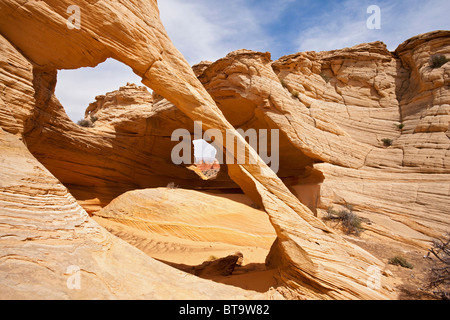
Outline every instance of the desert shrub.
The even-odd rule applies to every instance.
[[[429,271],[428,276],[428,289],[433,290],[433,293],[438,297],[445,300],[450,300],[450,233],[447,233],[443,240],[433,240],[433,247],[429,251],[428,256],[433,255],[432,259],[434,262],[432,267]]]
[[[291,92],[293,93],[291,93],[293,97],[298,98],[299,96],[299,92],[295,90],[293,91]]]
[[[283,87],[283,88],[287,88],[287,84],[286,80],[282,79],[280,79],[280,82]]]
[[[382,141],[384,146],[387,147],[391,146],[393,142],[393,140],[391,139],[386,138],[381,140]]]
[[[339,222],[343,229],[346,234],[352,234],[359,235],[363,230],[362,225],[362,220],[357,215],[353,213],[353,209],[349,204],[343,209],[339,210],[335,210],[330,206],[327,211],[327,215],[325,216],[325,220],[334,220]]]
[[[430,67],[433,69],[439,68],[448,62],[450,59],[446,58],[445,56],[441,54],[437,54],[430,57]]]
[[[78,125],[83,127],[90,128],[94,127],[94,123],[98,120],[98,117],[94,116],[91,116],[87,119],[82,119],[77,122]]]
[[[396,127],[400,130],[401,130],[406,126],[402,123],[398,123],[400,124],[396,124]]]
[[[169,189],[176,189],[179,187],[173,182],[169,182],[166,187]]]
[[[77,122],[77,123],[79,126],[89,128],[93,127],[93,124],[91,120],[87,119],[82,119]]]
[[[397,255],[398,256],[391,257],[388,261],[389,264],[400,266],[405,268],[412,269],[414,268],[412,264],[405,259],[404,257]]]

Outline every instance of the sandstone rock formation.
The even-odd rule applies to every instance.
[[[272,227],[265,212],[254,209],[244,204],[221,197],[192,190],[160,188],[153,188],[127,192],[115,199],[101,210],[95,213],[96,216],[101,217],[153,233],[178,237],[195,241],[220,242],[243,246],[250,246],[270,248],[276,237]]]
[[[193,170],[199,173],[200,176],[205,180],[211,179],[215,179],[219,173],[220,171],[220,164],[218,160],[214,159],[215,160],[205,162],[204,160],[200,160],[195,162]]]
[[[239,50],[214,63],[203,63],[194,72],[169,39],[160,21],[156,0],[147,1],[129,0],[87,4],[83,1],[50,0],[25,2],[10,0],[0,3],[1,60],[0,76],[3,92],[0,102],[0,124],[7,136],[16,135],[41,162],[79,199],[86,198],[86,185],[96,180],[90,193],[109,195],[104,204],[124,191],[160,185],[168,177],[195,181],[194,172],[172,165],[166,155],[171,145],[164,140],[171,127],[185,121],[190,129],[194,120],[202,121],[204,130],[217,129],[225,136],[226,130],[244,145],[248,155],[256,164],[228,164],[227,175],[266,211],[277,236],[269,258],[277,257],[279,292],[289,299],[383,299],[393,296],[383,275],[380,289],[367,286],[368,267],[384,268],[383,263],[327,226],[289,190],[280,178],[292,176],[294,181],[305,175],[324,178],[324,195],[321,186],[317,208],[344,201],[361,204],[363,199],[383,198],[384,185],[375,192],[339,187],[332,177],[362,173],[362,177],[378,176],[377,168],[398,178],[402,174],[438,174],[437,178],[448,187],[448,122],[445,117],[448,103],[448,65],[439,70],[426,71],[426,62],[430,53],[449,51],[449,32],[438,32],[415,38],[401,45],[394,55],[379,42],[328,53],[302,53],[286,57],[272,63],[268,54]],[[55,273],[50,264],[72,255],[76,261],[89,261],[85,272],[93,277],[91,298],[105,291],[95,283],[97,274],[108,273],[101,284],[114,288],[114,294],[107,290],[102,296],[131,297],[129,288],[133,288],[134,297],[224,297],[234,288],[192,280],[179,281],[180,273],[153,261],[135,250],[129,250],[123,257],[136,262],[126,267],[130,274],[125,285],[124,272],[112,268],[122,262],[121,254],[128,246],[94,224],[82,209],[69,199],[75,210],[65,214],[63,224],[70,234],[77,234],[79,228],[88,243],[73,251],[69,246],[80,243],[68,238],[68,247],[49,247],[41,261],[35,256],[39,250],[30,249],[30,239],[24,231],[24,241],[10,244],[9,237],[23,231],[19,223],[6,223],[9,233],[3,233],[1,245],[10,251],[0,265],[6,276],[10,270],[7,257],[20,251],[22,268],[17,275],[32,274],[43,265]],[[68,120],[54,94],[57,70],[96,65],[110,56],[131,67],[155,93],[167,99],[137,105],[131,102],[130,119],[113,121],[107,94],[88,109],[88,115],[99,113],[95,128],[80,128]],[[234,129],[239,126],[259,128],[279,128],[282,133],[280,153],[286,155],[279,178]],[[406,211],[405,203],[401,212],[385,212],[386,205],[381,202],[376,210],[391,219],[397,219],[420,234],[419,238],[435,236],[436,228],[448,227],[448,217],[435,205],[434,216],[417,218]],[[0,294],[30,298],[44,292],[45,297],[75,297],[63,287],[32,280],[25,291],[8,279]],[[18,212],[7,208],[24,202],[47,221],[34,228],[42,242],[53,242],[53,235],[40,236],[51,224],[47,206],[36,205],[19,196],[0,209],[10,221]],[[410,148],[399,148],[400,138],[387,150],[380,143],[381,139],[402,136],[392,125],[405,120],[405,142]],[[2,166],[8,174],[18,171],[18,180],[33,185],[39,176],[35,171],[10,170],[12,156]],[[67,28],[67,7],[75,4],[81,8],[81,29]],[[418,208],[435,200],[434,192],[429,198],[427,182],[416,186],[427,189],[410,200]],[[236,290],[232,297],[254,297],[254,293]],[[450,191],[434,186],[445,203]],[[45,198],[49,185],[33,191]],[[152,278],[165,279],[160,292]],[[1,191],[8,196],[13,189],[8,183]],[[130,88],[139,91],[138,98],[147,100],[145,90]],[[241,115],[235,118],[231,109],[238,107]],[[122,105],[135,98],[125,94]],[[159,103],[164,112],[157,112],[152,108]],[[408,176],[401,187],[406,188],[412,176]],[[429,160],[433,147],[440,151]],[[50,173],[46,171],[44,180],[52,181]],[[421,142],[415,141],[416,133],[421,134]],[[54,179],[50,186],[62,186]],[[83,220],[72,225],[64,221]],[[150,266],[141,273],[136,268]],[[171,117],[178,112],[186,117]],[[62,197],[68,193],[63,187]],[[56,205],[66,207],[65,202]]]
[[[209,299],[213,297],[220,299],[261,297],[255,293],[217,284],[187,275],[152,259],[137,249],[109,233],[90,218],[62,184],[49,173],[47,169],[34,158],[18,138],[0,128],[0,162],[2,166],[0,173],[0,202],[1,206],[0,231],[0,299],[190,299]]]
[[[194,269],[194,274],[205,277],[219,275],[227,276],[232,274],[239,260],[243,258],[243,255],[234,254],[226,257],[211,261],[206,262],[199,266]]]
[[[54,143],[56,139],[47,140],[42,137],[52,129],[60,133],[66,131],[74,134],[68,139],[61,138],[67,151],[67,140],[84,147],[95,144],[96,139],[90,140],[85,128],[79,128],[68,119],[53,94],[56,77],[56,67],[77,67],[90,64],[92,58],[90,54],[69,51],[78,49],[67,34],[63,35],[65,46],[56,49],[58,35],[52,34],[55,29],[66,32],[64,13],[67,6],[61,7],[62,3],[31,2],[23,6],[13,2],[2,2],[1,7],[1,75],[2,93],[0,118],[2,127],[1,134],[2,177],[1,182],[2,214],[1,249],[1,298],[27,298],[50,299],[54,298],[87,299],[118,298],[183,299],[196,297],[200,299],[240,297],[245,298],[252,297],[254,293],[199,280],[193,277],[186,277],[182,273],[157,262],[120,240],[112,236],[90,219],[62,185],[27,151],[20,139],[29,145],[33,143],[33,134],[37,135],[36,141],[41,141],[47,150],[40,150],[46,158],[57,163],[58,145]],[[81,290],[72,290],[67,286],[68,274],[68,263],[81,269]],[[104,59],[104,52],[96,46],[78,45],[85,50],[97,49],[94,65]],[[50,34],[31,35],[35,23],[42,25]],[[22,23],[30,32],[18,33],[14,31],[16,25]],[[147,10],[156,10],[155,3],[148,3],[140,9]],[[28,40],[40,38],[32,45],[32,51],[26,50]],[[58,167],[69,175],[77,170]],[[116,8],[108,12],[116,12],[117,18],[124,13]],[[31,10],[34,15],[28,18],[23,10]],[[57,25],[56,29],[45,24],[50,21]],[[180,290],[171,288],[172,283],[175,287],[181,284]],[[97,21],[110,21],[96,16]],[[58,16],[50,14],[58,11],[62,14]],[[56,59],[49,62],[50,54]],[[53,145],[56,149],[48,149],[48,145]],[[78,170],[86,173],[94,170]],[[100,157],[96,161],[104,162]],[[48,165],[55,168],[59,165]],[[79,34],[74,36],[80,40]]]
[[[297,196],[316,214],[323,214],[329,206],[351,204],[358,213],[374,222],[367,227],[373,232],[401,242],[427,247],[431,239],[441,236],[449,227],[448,206],[449,195],[448,182],[449,125],[447,108],[448,104],[448,63],[437,69],[429,68],[429,58],[435,54],[448,54],[450,49],[449,32],[439,31],[409,39],[391,54],[383,43],[377,42],[329,52],[306,52],[283,57],[272,63],[269,54],[242,50],[231,53],[226,57],[213,63],[198,65],[197,75],[234,127],[279,128],[284,134],[280,143],[281,162],[279,175]],[[382,144],[385,138],[394,141],[388,149]],[[243,110],[240,117],[236,117],[237,110]]]
[[[135,123],[136,126],[122,127],[127,124],[126,119],[134,119],[137,115],[131,116],[128,114],[138,114],[141,121],[146,118],[152,109],[153,101],[153,96],[145,86],[138,86],[134,84],[127,83],[127,85],[122,87],[118,90],[95,97],[95,102],[90,103],[85,112],[85,119],[90,119],[95,128],[107,126],[104,131],[108,131],[136,133],[141,132],[139,124]],[[116,123],[120,120],[120,123]]]
[[[148,91],[133,85],[129,85],[107,94],[91,104],[87,110],[86,119],[96,119],[92,128],[85,128],[74,124],[66,115],[61,105],[54,96],[45,111],[40,111],[30,125],[24,137],[30,150],[70,191],[90,212],[96,211],[124,192],[140,188],[161,187],[173,183],[181,187],[200,187],[207,188],[210,182],[202,180],[196,173],[181,166],[174,165],[171,160],[171,149],[179,142],[171,141],[171,132],[180,127],[186,127],[193,131],[193,123],[172,105],[165,100],[154,103],[152,96]],[[222,174],[216,178],[216,183],[220,182],[222,186],[237,187],[226,175]]]

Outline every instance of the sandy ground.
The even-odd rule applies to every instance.
[[[386,269],[393,273],[394,285],[393,289],[396,291],[398,300],[435,300],[436,298],[431,291],[426,288],[428,279],[428,274],[433,264],[431,260],[425,257],[429,251],[394,241],[386,241],[386,238],[379,239],[376,235],[370,234],[370,232],[363,232],[360,237],[351,236],[350,238],[346,236],[347,240],[358,245],[375,256],[386,264]],[[396,256],[400,256],[406,259],[413,267],[412,269],[406,268],[399,266],[389,264],[389,260]]]
[[[209,276],[208,279],[225,284],[260,292],[266,292],[272,287],[276,287],[276,270],[267,270],[264,262],[270,248],[246,247],[238,246],[217,242],[198,242],[190,240],[150,233],[125,225],[98,217],[93,218],[110,232],[128,242],[150,256],[173,267],[189,273],[193,268],[213,259],[225,257],[236,252],[241,252],[244,257],[242,266],[237,266],[231,276]],[[344,236],[347,240],[356,244],[371,253],[386,264],[386,269],[392,272],[393,286],[400,300],[432,300],[436,297],[425,288],[427,281],[427,274],[433,263],[428,259],[423,257],[427,254],[426,250],[394,241],[386,242],[386,238],[377,237],[369,231],[365,231],[359,236]],[[397,255],[405,257],[415,268],[409,269],[388,264],[389,259]]]
[[[94,216],[93,219],[113,234],[129,243],[155,259],[186,272],[190,272],[194,267],[202,264],[203,262],[225,257],[240,251],[244,256],[242,266],[236,266],[236,268],[231,276],[209,276],[208,279],[218,282],[260,292],[265,292],[271,287],[276,287],[276,282],[274,275],[277,270],[267,270],[265,264],[265,260],[270,248],[236,246],[224,243],[216,242],[201,242],[153,233],[146,232],[126,225],[99,217]]]
[[[150,256],[173,267],[186,272],[193,273],[193,268],[205,262],[224,257],[239,252],[243,254],[243,262],[241,266],[237,266],[231,276],[210,275],[205,278],[221,283],[259,292],[266,292],[272,287],[276,287],[276,270],[266,270],[265,259],[270,249],[267,245],[258,247],[240,246],[217,242],[201,242],[153,233],[99,217],[93,216],[95,220],[113,234],[126,241]],[[386,270],[392,273],[393,289],[401,300],[426,300],[435,299],[432,293],[426,289],[427,275],[432,265],[430,259],[423,258],[427,253],[427,249],[407,244],[383,237],[369,230],[365,230],[359,236],[343,235],[347,240],[356,244],[369,252],[386,264]],[[397,255],[406,258],[415,268],[409,269],[388,264],[389,259]],[[214,194],[239,202],[252,206],[252,201],[246,196],[242,194]],[[334,228],[338,233],[340,228]]]
[[[428,251],[432,246],[431,242],[412,240],[413,239],[421,239],[420,234],[412,229],[399,224],[389,219],[377,220],[375,215],[359,215],[370,220],[370,224],[362,223],[363,231],[359,236],[353,235],[345,235],[339,227],[334,222],[324,222],[329,226],[343,235],[345,239],[359,246],[373,255],[385,264],[385,269],[391,272],[392,276],[389,280],[392,287],[396,294],[398,300],[435,300],[436,296],[427,288],[429,281],[428,276],[433,265],[433,260],[426,258]],[[389,260],[397,256],[406,259],[413,267],[412,269],[390,264]]]

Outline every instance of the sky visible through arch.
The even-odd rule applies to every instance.
[[[402,42],[415,35],[435,30],[450,30],[450,20],[448,16],[450,9],[450,0],[401,0],[393,1],[349,0],[343,1],[327,0],[166,0],[158,0],[161,18],[171,39],[191,65],[204,60],[214,61],[237,49],[249,49],[257,51],[271,52],[273,60],[282,56],[302,51],[317,51],[339,49],[366,42],[383,41],[390,50],[394,50]],[[141,85],[140,78],[133,73],[130,68],[112,59],[94,68],[82,68],[75,70],[62,70],[58,72],[58,82],[56,88],[56,95],[63,105],[69,117],[75,122],[84,117],[84,112],[90,102],[95,101],[95,96],[115,90],[129,82]],[[367,8],[372,5],[377,5],[381,11],[381,29],[368,29],[366,22],[371,14],[367,13]]]

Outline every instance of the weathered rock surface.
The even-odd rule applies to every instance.
[[[171,158],[171,150],[179,142],[170,140],[172,132],[179,127],[186,127],[193,131],[193,123],[171,104],[164,100],[154,103],[152,96],[148,91],[130,84],[100,98],[87,109],[86,119],[96,119],[92,128],[81,127],[73,123],[66,115],[62,107],[51,91],[46,91],[44,96],[50,101],[28,123],[24,138],[31,152],[42,163],[61,181],[89,212],[96,211],[124,192],[135,189],[167,186],[170,182],[183,187],[200,187],[207,188],[210,182],[202,180],[196,173],[181,166],[173,165]],[[223,172],[214,181],[224,187],[237,187]]]
[[[355,213],[370,220],[370,225],[365,225],[366,230],[401,243],[413,245],[427,250],[432,239],[440,238],[449,227],[448,207],[449,183],[449,175],[441,174],[401,173],[393,171],[369,168],[362,170],[355,170],[328,164],[320,164],[315,167],[322,172],[324,177],[317,195],[319,212],[325,214],[328,207],[337,207],[351,204]],[[300,193],[303,186],[298,185]]]
[[[0,177],[0,299],[200,299],[219,299],[263,297],[255,293],[203,280],[176,270],[152,259],[134,247],[113,236],[91,219],[62,184],[49,173],[47,169],[34,158],[18,138],[0,128],[0,162],[2,167]]]
[[[202,299],[239,297],[244,298],[253,297],[254,293],[188,277],[183,281],[184,274],[155,261],[108,233],[91,220],[63,186],[40,164],[28,152],[20,141],[9,142],[10,134],[2,130],[2,177],[1,182],[2,206],[1,267],[2,271],[1,298],[65,298],[76,299],[127,298]],[[55,162],[48,167],[59,168],[67,177],[77,171],[76,166],[67,169],[67,161],[58,166],[58,150],[70,151],[73,145],[78,145],[87,156],[86,150],[96,150],[90,146],[97,144],[104,150],[105,140],[100,145],[98,138],[73,124],[67,117],[53,94],[56,77],[55,67],[74,67],[99,63],[105,57],[98,45],[86,46],[75,41],[70,44],[66,34],[62,35],[66,44],[56,49],[58,32],[67,32],[65,13],[67,7],[60,3],[31,2],[22,6],[14,2],[2,2],[1,7],[1,47],[2,51],[1,78],[2,87],[1,126],[25,141],[24,136],[28,138],[27,143],[39,150],[36,154]],[[66,284],[68,263],[81,269],[81,290],[70,290]],[[61,135],[58,149],[57,139],[47,139],[52,134],[46,135],[52,129]],[[104,170],[105,160],[98,154],[91,161],[100,161],[99,170]],[[45,27],[37,35],[32,32],[36,23]],[[97,171],[81,166],[79,172],[84,174]],[[156,10],[155,3],[148,3],[141,9]],[[24,29],[18,33],[14,31],[16,24],[23,22]],[[42,40],[34,43],[30,52],[27,42],[34,38]],[[33,142],[33,134],[37,142],[42,141],[43,150]],[[71,159],[80,159],[79,152],[74,151]],[[44,55],[54,54],[56,60],[50,61]],[[54,26],[45,25],[50,22],[55,23],[57,32],[52,35]],[[171,288],[171,284],[184,286],[179,290]],[[32,12],[32,17],[27,20],[26,10]],[[104,16],[97,21],[112,21]],[[117,10],[116,17],[122,16],[123,11]],[[64,139],[64,131],[72,133]],[[47,27],[49,34],[41,34]],[[84,48],[84,53],[74,52],[80,49]],[[136,164],[133,160],[130,166],[136,168]],[[95,57],[88,53],[92,49]],[[30,32],[21,33],[28,28]],[[7,16],[14,17],[12,22]],[[114,34],[121,34],[117,29]],[[18,47],[24,50],[19,53]],[[56,11],[62,12],[55,16]]]
[[[0,4],[0,31],[3,36],[2,42],[1,83],[11,92],[1,100],[0,124],[5,130],[24,139],[32,153],[67,185],[79,183],[80,172],[87,176],[84,185],[95,175],[99,181],[92,190],[110,187],[105,179],[121,181],[125,190],[134,184],[136,188],[148,187],[135,181],[152,180],[156,173],[149,174],[148,162],[155,159],[144,151],[151,141],[130,142],[129,136],[117,139],[116,132],[79,128],[64,119],[62,107],[53,95],[57,69],[95,66],[110,56],[130,66],[149,87],[172,103],[191,120],[203,121],[204,130],[217,128],[224,137],[227,130],[244,145],[248,155],[256,164],[228,164],[228,174],[251,198],[265,209],[278,238],[271,255],[278,257],[279,290],[285,297],[299,299],[384,299],[391,296],[386,279],[382,277],[382,287],[375,289],[367,286],[368,268],[376,267],[383,271],[383,263],[329,228],[299,201],[234,128],[254,119],[255,127],[279,128],[283,134],[280,150],[291,156],[287,163],[294,165],[294,174],[310,172],[304,168],[320,161],[347,170],[368,170],[382,166],[400,171],[409,160],[419,173],[424,163],[433,172],[447,175],[448,129],[443,133],[446,122],[440,119],[448,97],[448,64],[438,72],[427,72],[422,67],[428,56],[423,50],[447,52],[449,35],[445,32],[419,37],[400,46],[395,57],[381,43],[367,44],[330,53],[305,53],[283,58],[272,64],[268,55],[246,51],[235,52],[213,64],[205,63],[195,73],[170,41],[160,21],[156,1],[127,0],[87,4],[82,1],[51,0],[23,2],[10,0]],[[397,140],[389,150],[376,143],[389,135],[402,135],[391,126],[423,107],[415,98],[422,102],[429,98],[427,91],[432,91],[432,105],[445,105],[426,112],[427,119],[414,126],[414,132],[426,132],[440,151],[431,160],[413,143],[410,158],[405,148],[402,162],[397,159],[403,150],[396,148]],[[49,248],[48,255],[41,261],[34,257],[18,274],[29,275],[46,261],[69,261],[56,250]],[[96,267],[96,255],[113,246],[114,240],[108,235],[98,248],[83,246],[84,252],[76,251]],[[67,28],[67,7],[74,4],[82,8],[81,30]],[[176,280],[165,280],[173,295],[193,298],[191,288]],[[114,250],[112,256],[102,255],[105,261],[94,273],[109,271],[114,275],[119,271],[111,270],[111,265],[117,265]],[[28,290],[23,296],[32,297],[51,288],[35,279],[28,283],[36,288]],[[16,244],[13,250],[29,256],[37,253],[29,247],[30,241],[27,236],[24,241]],[[220,297],[202,283],[189,282],[201,296]],[[174,297],[166,291],[158,292],[151,280],[146,280],[140,285],[159,297]],[[135,289],[134,281],[129,281],[114,292],[118,296],[129,296],[128,285]],[[176,271],[155,263],[160,273],[178,279]],[[235,101],[242,112],[241,118],[233,118],[228,109],[233,109]],[[19,287],[10,285],[7,279],[7,287],[12,296],[22,296]],[[123,257],[152,261],[133,250]],[[34,181],[35,172],[22,172],[30,184]],[[71,156],[76,163],[69,168],[67,152],[75,149]],[[173,175],[185,175],[184,167],[173,170]],[[135,150],[132,157],[122,155],[131,146]],[[18,74],[19,83],[10,83],[11,74]],[[378,136],[374,131],[382,123],[383,136]],[[37,232],[46,231],[47,223],[37,226]],[[336,121],[326,110],[337,110]],[[104,283],[115,287],[115,281],[107,278]],[[132,265],[136,268],[146,264],[140,260]],[[100,125],[108,131],[119,126]],[[229,288],[218,285],[217,290],[223,293]],[[22,228],[13,224],[11,234]],[[69,213],[65,219],[69,221],[77,215]],[[104,157],[105,145],[109,147],[108,158]],[[82,152],[90,160],[79,160]],[[18,97],[25,97],[26,102],[23,106]],[[65,148],[63,160],[57,155]],[[146,276],[132,270],[137,278]],[[364,138],[367,127],[373,132]],[[101,138],[95,137],[98,132],[104,132]],[[56,292],[55,296],[64,297],[64,293]],[[364,115],[370,115],[367,126]],[[77,225],[68,228],[77,232]],[[291,155],[298,155],[299,163]],[[8,184],[5,193],[10,194]]]
[[[153,233],[197,241],[212,242],[220,242],[243,246],[251,246],[269,248],[276,237],[275,232],[269,221],[266,213],[243,204],[221,197],[192,190],[161,188],[153,188],[127,192],[115,199],[109,204],[94,215],[118,222]]]
[[[223,258],[221,258],[211,261],[204,262],[202,265],[195,267],[194,272],[196,275],[204,277],[209,277],[217,275],[228,276],[232,274],[239,260],[243,258],[242,253],[241,255],[237,254],[233,254]]]
[[[378,222],[367,226],[373,232],[406,243],[427,247],[431,239],[441,236],[449,227],[448,207],[450,198],[448,164],[450,146],[448,112],[448,63],[437,69],[430,69],[430,57],[435,54],[450,55],[450,32],[438,31],[408,40],[393,53],[389,52],[383,43],[377,42],[329,52],[305,52],[283,57],[272,63],[269,54],[239,50],[218,61],[194,67],[199,78],[232,124],[237,127],[279,128],[284,134],[280,142],[280,175],[294,194],[316,214],[323,214],[329,206],[351,204],[358,213]],[[383,146],[383,139],[392,139],[392,147]],[[243,117],[236,117],[238,110],[243,110]]]
[[[1,93],[0,100],[0,126],[6,131],[16,135],[21,138],[27,121],[33,114],[33,110],[35,103],[33,84],[33,69],[31,63],[26,59],[0,34],[0,48],[1,52],[0,59],[0,89]]]
[[[153,108],[153,96],[145,86],[138,86],[134,84],[127,83],[127,85],[122,87],[118,90],[95,97],[95,102],[90,103],[85,112],[85,120],[91,120],[93,126],[97,128],[104,127],[103,131],[128,132],[131,134],[136,134],[146,131],[141,128],[146,126],[135,122],[145,120],[150,114]],[[130,126],[133,122],[134,126]]]

